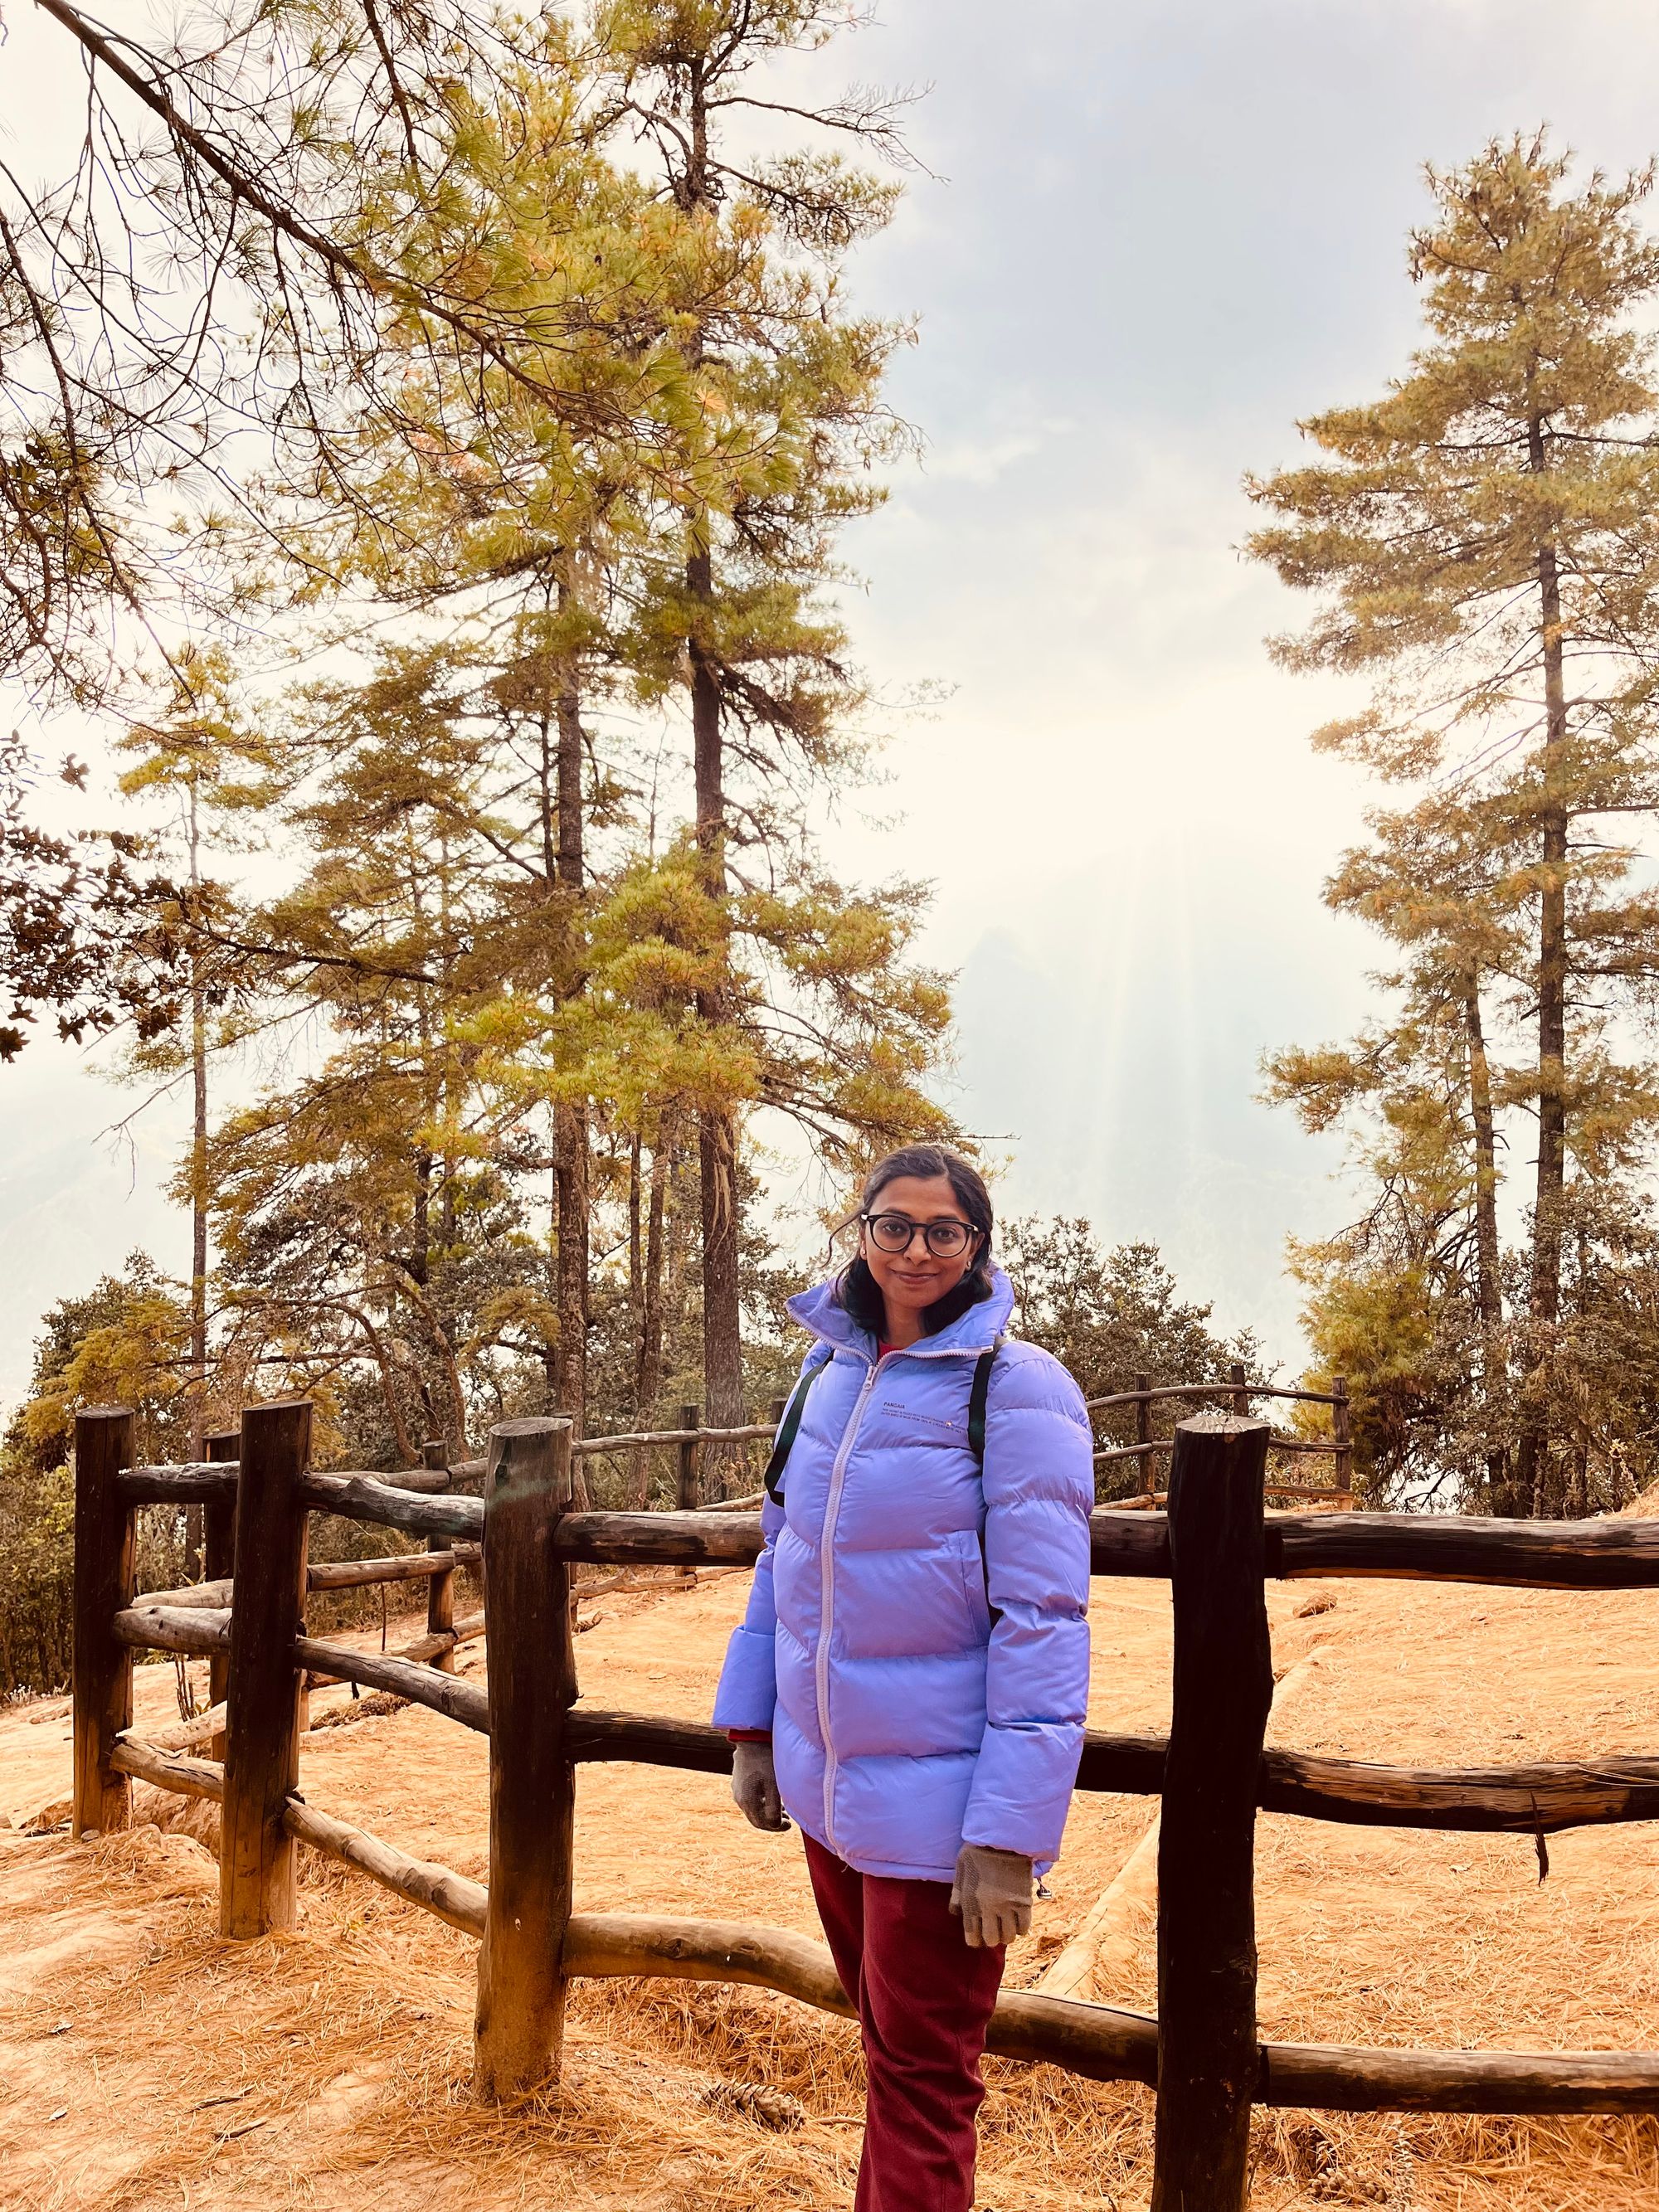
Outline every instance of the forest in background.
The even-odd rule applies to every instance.
[[[6,229],[9,529],[32,573],[2,643],[41,700],[102,718],[133,824],[98,841],[48,838],[28,815],[28,760],[10,756],[9,1054],[40,1018],[87,1040],[140,1099],[182,1088],[194,1111],[173,1193],[191,1222],[189,1273],[145,1254],[46,1318],[32,1389],[0,1452],[5,1677],[42,1683],[62,1672],[69,1442],[78,1406],[132,1402],[149,1455],[192,1459],[246,1401],[303,1389],[318,1401],[325,1462],[396,1468],[443,1437],[463,1455],[501,1415],[558,1407],[592,1432],[672,1424],[686,1401],[712,1426],[742,1424],[786,1386],[797,1359],[781,1305],[803,1279],[763,1196],[769,1167],[815,1163],[835,1212],[867,1161],[914,1136],[966,1137],[940,1103],[950,1047],[948,981],[915,956],[924,887],[843,884],[826,871],[817,830],[826,811],[870,782],[885,730],[924,702],[875,696],[842,623],[840,533],[883,498],[881,469],[914,441],[884,397],[884,369],[912,332],[848,305],[845,263],[894,210],[904,100],[855,88],[815,105],[779,96],[779,69],[805,61],[861,15],[850,5],[609,4],[511,22],[417,8],[265,9],[228,42],[148,60],[53,3],[105,87],[124,70],[160,131],[129,137],[99,108],[84,168]],[[1029,1328],[1054,1331],[1108,1389],[1143,1365],[1206,1376],[1254,1347],[1214,1336],[1145,1246],[1103,1253],[1081,1222],[1017,1229]],[[118,333],[89,305],[133,242],[172,266],[169,295],[131,287]]]
[[[878,778],[881,742],[925,702],[881,696],[846,629],[844,528],[880,504],[885,471],[915,443],[884,381],[911,326],[859,313],[848,285],[858,248],[891,220],[906,166],[903,94],[821,87],[866,12],[856,0],[604,0],[520,19],[433,0],[318,0],[227,13],[172,48],[106,34],[66,0],[40,0],[89,77],[80,163],[44,195],[0,181],[0,659],[38,707],[105,730],[131,813],[106,832],[49,832],[35,800],[44,759],[0,746],[0,1056],[47,1021],[145,1097],[182,1086],[194,1124],[173,1192],[191,1220],[189,1271],[143,1255],[47,1317],[33,1389],[0,1453],[11,1680],[53,1674],[68,1431],[78,1403],[131,1401],[155,1453],[188,1456],[248,1398],[311,1392],[336,1463],[410,1465],[430,1435],[470,1443],[501,1413],[560,1407],[590,1431],[664,1423],[691,1399],[716,1426],[747,1419],[787,1379],[796,1244],[767,1197],[781,1164],[842,1196],[869,1159],[914,1136],[949,1136],[950,983],[919,952],[925,885],[842,882],[824,863],[823,825]],[[1365,1500],[1553,1515],[1605,1510],[1659,1473],[1659,1255],[1650,1208],[1658,916],[1644,836],[1654,810],[1655,589],[1652,176],[1584,177],[1540,135],[1493,143],[1462,170],[1429,173],[1431,214],[1409,246],[1427,335],[1382,398],[1303,424],[1317,459],[1249,483],[1264,516],[1247,550],[1318,606],[1279,659],[1371,684],[1370,702],[1316,737],[1376,776],[1369,842],[1338,860],[1328,896],[1382,940],[1376,1020],[1351,1041],[1270,1055],[1268,1091],[1313,1129],[1346,1128],[1361,1212],[1340,1234],[1296,1249],[1317,1380],[1347,1375]],[[1144,1370],[1200,1381],[1256,1347],[1214,1334],[1145,1245],[1104,1249],[1085,1222],[1015,1230],[1024,1324],[1101,1392]]]

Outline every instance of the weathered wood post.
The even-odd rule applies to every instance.
[[[1246,1367],[1243,1362],[1234,1362],[1230,1364],[1229,1379],[1232,1388],[1231,1404],[1233,1413],[1239,1418],[1248,1418],[1250,1411],[1249,1395],[1245,1387],[1247,1374]]]
[[[236,1506],[234,1499],[210,1501],[204,1510],[204,1580],[234,1578]],[[208,1461],[216,1463],[235,1462],[241,1449],[239,1430],[213,1433],[204,1440]],[[226,1699],[228,1678],[228,1656],[215,1655],[209,1661],[209,1705],[218,1705]],[[222,1763],[225,1754],[225,1734],[222,1728],[208,1741],[208,1757]]]
[[[1139,1465],[1142,1491],[1150,1509],[1157,1496],[1156,1455],[1144,1448],[1152,1441],[1152,1407],[1146,1395],[1152,1388],[1150,1373],[1139,1371],[1134,1375],[1133,1388],[1139,1395],[1135,1408],[1136,1443],[1143,1448]]]
[[[220,1866],[222,1936],[244,1940],[295,1925],[297,1918],[296,1845],[283,1825],[283,1807],[298,1785],[303,1689],[293,1646],[304,1625],[307,1516],[298,1487],[310,1460],[311,1401],[293,1400],[245,1408],[242,1419],[228,1696],[226,1759]]]
[[[703,1503],[702,1447],[695,1437],[678,1446],[678,1475],[675,1503],[678,1510],[698,1510]],[[701,1407],[694,1403],[679,1407],[679,1426],[682,1431],[698,1431],[702,1425]],[[696,1569],[683,1565],[678,1571],[678,1579],[683,1583],[696,1582]]]
[[[676,1505],[678,1510],[696,1510],[702,1504],[702,1483],[701,1446],[695,1437],[679,1444]],[[684,1431],[696,1431],[702,1427],[701,1407],[694,1403],[679,1407],[679,1427]]]
[[[1352,1467],[1351,1407],[1346,1377],[1339,1376],[1333,1378],[1333,1435],[1335,1446],[1334,1468],[1339,1510],[1351,1510],[1353,1502]]]
[[[561,1954],[571,1909],[574,1789],[566,1738],[567,1717],[577,1692],[568,1566],[554,1553],[554,1536],[571,1498],[571,1424],[564,1419],[541,1417],[501,1423],[490,1431],[485,1488],[483,1576],[489,1631],[488,1684],[490,1755],[489,1903],[477,1975],[474,2084],[479,2100],[498,2101],[534,2090],[556,2077],[562,2057],[565,1990]]]
[[[453,1569],[430,1577],[428,1581],[427,1635],[453,1634],[454,1624],[454,1572]],[[422,1443],[422,1460],[427,1469],[447,1474],[451,1462],[451,1447],[448,1439],[433,1439]],[[436,1670],[455,1672],[455,1650],[453,1643],[434,1655],[429,1662]],[[428,1553],[449,1550],[453,1539],[434,1534],[428,1539]]]
[[[1176,1431],[1169,1508],[1174,1638],[1173,1716],[1163,1786],[1158,1936],[1159,2056],[1152,2212],[1241,2212],[1246,2203],[1250,2110],[1258,2080],[1253,1837],[1260,1764],[1273,1686],[1265,1598],[1263,1496],[1269,1425],[1208,1413],[1180,1423]]]
[[[75,1425],[75,1521],[72,1667],[73,1832],[77,1837],[127,1827],[131,1815],[131,1782],[109,1765],[118,1736],[132,1721],[132,1651],[113,1634],[113,1615],[134,1601],[134,1510],[120,1495],[116,1479],[120,1469],[133,1464],[135,1423],[130,1408],[98,1407],[78,1413]]]

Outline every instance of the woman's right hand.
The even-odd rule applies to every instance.
[[[790,1826],[782,1807],[775,1773],[773,1749],[770,1741],[743,1741],[733,1745],[732,1796],[751,1826],[768,1832],[781,1832]]]

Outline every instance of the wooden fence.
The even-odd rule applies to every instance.
[[[1133,1407],[1137,1431],[1134,1443],[1097,1447],[1093,1456],[1097,1467],[1137,1461],[1144,1478],[1139,1497],[1115,1501],[1120,1510],[1155,1509],[1167,1504],[1167,1491],[1158,1485],[1158,1461],[1173,1450],[1173,1437],[1154,1437],[1151,1432],[1154,1407],[1221,1398],[1236,1414],[1248,1415],[1255,1401],[1268,1398],[1330,1407],[1332,1431],[1329,1440],[1269,1432],[1269,1455],[1332,1458],[1333,1481],[1317,1486],[1271,1474],[1265,1486],[1267,1497],[1328,1502],[1344,1510],[1353,1505],[1351,1402],[1346,1377],[1334,1376],[1330,1394],[1249,1383],[1243,1364],[1233,1363],[1227,1383],[1152,1385],[1149,1374],[1137,1374],[1134,1389],[1085,1401],[1087,1410],[1097,1418]]]
[[[92,1410],[77,1420],[74,1822],[83,1834],[125,1824],[131,1778],[222,1803],[221,1917],[225,1934],[246,1938],[294,1923],[297,1843],[329,1854],[481,1940],[475,2060],[477,2094],[493,2100],[536,2088],[557,2075],[567,1982],[579,1977],[655,1977],[759,1984],[843,2016],[851,2011],[824,1947],[797,1935],[744,1923],[571,1911],[576,1771],[598,1759],[728,1773],[732,1753],[723,1735],[700,1721],[591,1710],[580,1701],[570,1604],[573,1565],[747,1565],[760,1550],[759,1515],[738,1510],[604,1512],[572,1508],[572,1430],[557,1417],[507,1422],[492,1431],[480,1498],[310,1470],[307,1402],[248,1407],[236,1456],[179,1468],[134,1467],[131,1413]],[[1237,2212],[1244,2202],[1250,2106],[1532,2113],[1659,2112],[1659,2053],[1463,2052],[1259,2043],[1256,2030],[1252,1836],[1258,1808],[1340,1822],[1545,1835],[1576,1825],[1659,1818],[1659,1759],[1452,1771],[1402,1769],[1263,1748],[1273,1682],[1264,1580],[1361,1574],[1583,1590],[1659,1586],[1659,1522],[1546,1522],[1343,1513],[1263,1513],[1270,1427],[1232,1411],[1186,1419],[1175,1432],[1168,1510],[1097,1510],[1092,1522],[1092,1572],[1172,1583],[1175,1703],[1169,1738],[1087,1733],[1078,1780],[1082,1790],[1162,1795],[1157,2018],[1074,1999],[1006,1992],[990,2025],[991,2051],[1156,2090],[1155,2212]],[[417,1859],[307,1803],[298,1790],[301,1703],[308,1671],[404,1696],[489,1737],[489,1885]],[[428,1664],[310,1637],[303,1616],[307,1591],[399,1573],[433,1584],[470,1555],[482,1558],[491,1655],[487,1692]],[[223,1761],[143,1744],[131,1734],[133,1651],[141,1648],[204,1654],[227,1669]],[[139,1597],[133,1589],[133,1510],[159,1502],[204,1504],[221,1547],[234,1516],[232,1573],[214,1586]],[[429,1547],[397,1561],[307,1567],[310,1514],[335,1514],[416,1534]]]

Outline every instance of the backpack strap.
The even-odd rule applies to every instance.
[[[992,1346],[981,1354],[976,1363],[970,1388],[968,1423],[969,1443],[979,1467],[982,1481],[986,1443],[987,1413],[991,1375],[1003,1341],[1000,1335]],[[1002,1617],[1002,1609],[990,1604],[988,1561],[982,1526],[979,1539],[988,1612],[993,1628]]]
[[[765,1490],[773,1503],[781,1506],[783,1502],[783,1474],[802,1420],[807,1398],[814,1382],[830,1363],[826,1358],[807,1368],[796,1385],[778,1429],[763,1479]]]
[[[969,1447],[982,1471],[985,1455],[987,1407],[992,1370],[1002,1342],[1000,1339],[981,1355],[975,1364],[970,1389],[968,1419],[968,1434]]]
[[[801,1423],[808,1395],[815,1381],[830,1363],[827,1358],[807,1369],[799,1379],[778,1429],[763,1480],[767,1494],[775,1504],[783,1504],[783,1474]],[[1000,1338],[976,1360],[970,1389],[968,1420],[968,1439],[970,1450],[982,1471],[985,1454],[987,1413],[991,1374],[1002,1343]]]

